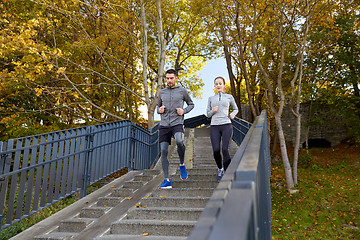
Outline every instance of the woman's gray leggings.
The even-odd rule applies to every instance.
[[[169,143],[167,142],[162,142],[160,143],[161,159],[160,157],[161,161],[164,175],[164,178],[169,178],[169,173],[168,169],[169,169],[168,153]],[[184,140],[184,133],[180,132],[176,132],[174,135],[175,140],[176,142],[178,155],[179,155],[180,164],[183,164],[184,162],[185,149]]]

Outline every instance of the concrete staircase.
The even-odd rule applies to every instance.
[[[111,240],[116,239],[146,239],[151,240],[160,239],[175,240],[186,239],[190,234],[196,222],[218,184],[216,180],[217,168],[212,156],[212,150],[209,135],[209,128],[191,129],[187,135],[185,161],[189,177],[185,180],[181,180],[178,166],[179,160],[174,143],[169,153],[171,179],[173,188],[164,190],[158,189],[163,180],[161,165],[157,165],[154,170],[149,170],[132,172],[126,177],[106,186],[107,193],[99,196],[91,202],[86,200],[76,204],[82,207],[79,211],[75,211],[68,218],[50,226],[45,233],[29,238],[30,234],[15,237],[14,239],[56,240],[79,239]],[[235,154],[237,148],[236,143],[231,143],[231,156]]]

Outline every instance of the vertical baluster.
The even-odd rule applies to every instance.
[[[72,156],[69,157],[69,167],[68,171],[66,191],[68,194],[73,192],[73,187],[72,189],[73,183],[73,179],[75,174],[74,171],[74,162],[75,156],[73,155],[75,152],[77,139],[76,138],[76,129],[72,129],[71,132],[71,139],[69,155],[72,155]]]
[[[21,218],[23,211],[24,200],[26,181],[27,183],[27,171],[22,171],[20,177],[20,182],[18,192],[17,205],[16,210],[15,219],[21,219]],[[22,158],[20,170],[26,168],[29,164],[29,147],[31,142],[31,138],[25,138],[25,147]]]
[[[39,208],[40,197],[41,189],[41,183],[44,175],[42,174],[43,166],[39,166],[38,168],[37,166],[36,177],[34,194],[33,207],[32,206],[33,211],[37,211]],[[39,150],[38,161],[37,163],[40,164],[44,162],[45,149],[46,135],[41,135],[40,140]]]
[[[61,186],[60,197],[62,198],[65,196],[66,192],[66,183],[68,171],[69,165],[69,157],[65,157],[63,161],[63,168],[61,180]],[[70,144],[71,131],[67,130],[64,139],[65,137],[65,143],[64,156],[68,156],[69,152]]]
[[[111,165],[111,171],[109,172],[113,172],[117,169],[116,168],[117,163],[116,165],[115,152],[115,136],[114,125],[113,123],[109,125],[110,137],[110,141],[112,142],[111,145],[110,160],[112,164]]]
[[[30,213],[31,203],[35,196],[35,194],[33,197],[34,178],[35,174],[35,170],[34,168],[29,170],[28,185],[27,183],[26,197],[25,204],[24,215],[30,215]],[[28,166],[34,166],[36,163],[37,156],[38,152],[39,144],[38,146],[39,138],[38,136],[34,136],[32,140],[31,156],[30,165]]]
[[[91,164],[90,183],[93,183],[99,179],[98,175],[99,169],[97,168],[98,164],[98,160],[96,159],[97,155],[97,140],[98,130],[98,126],[93,126],[93,132],[92,130],[93,137],[92,148],[91,161],[90,159]]]
[[[48,163],[44,165],[44,169],[42,186],[41,193],[40,207],[44,207],[46,204],[46,199],[49,192],[50,191],[48,187],[49,175],[50,164]],[[51,133],[47,135],[47,139],[45,157],[45,162],[49,162],[51,159],[51,153],[52,145],[53,133]]]
[[[102,156],[101,151],[102,151],[102,147],[98,147],[102,145],[101,138],[102,134],[101,129],[99,126],[96,129],[97,133],[94,137],[94,147],[97,147],[94,150],[93,156],[94,156],[96,164],[95,163],[96,173],[96,179],[99,179],[103,177],[103,165],[101,157]]]
[[[16,201],[16,193],[18,182],[18,174],[15,174],[11,176],[11,181],[10,192],[8,200],[8,210],[6,220],[6,224],[11,224],[14,211],[14,205]],[[13,169],[11,170],[15,171],[19,169],[20,165],[21,154],[21,150],[15,150],[15,155]],[[21,149],[22,147],[23,140],[21,139],[17,139],[16,144],[16,149]]]
[[[79,173],[82,173],[83,172],[79,171],[79,167],[81,159],[81,154],[76,154],[74,158],[74,167],[72,183],[72,191],[76,191],[80,185],[79,184],[79,180],[81,183],[81,174],[80,175],[80,180],[79,177]],[[83,129],[77,129],[76,132],[76,144],[75,153],[79,153],[81,149],[82,140],[82,136],[78,136],[82,134]]]
[[[3,223],[3,219],[5,207],[6,206],[8,206],[8,210],[9,208],[8,204],[6,202],[6,198],[8,190],[8,187],[9,177],[5,177],[1,180],[0,201],[0,224],[2,229]],[[0,160],[2,163],[1,173],[4,174],[9,173],[11,165],[11,156],[13,156],[9,153],[5,154],[6,153],[2,154],[1,153],[1,158]],[[13,140],[9,140],[7,144],[4,142],[1,143],[0,150],[2,151],[11,150],[13,145]],[[9,209],[8,212],[9,214]]]
[[[59,135],[60,135],[58,146],[59,144],[59,147],[57,157],[60,159],[56,162],[57,164],[56,170],[55,185],[54,196],[54,200],[59,200],[60,190],[61,177],[63,166],[64,159],[62,158],[64,155],[64,150],[65,132],[62,131]]]
[[[48,194],[47,203],[52,203],[54,195],[55,173],[56,175],[57,162],[52,162],[50,165],[50,174],[49,183]],[[58,145],[59,133],[55,132],[52,147],[52,155],[51,160],[55,160],[57,158],[58,154]]]

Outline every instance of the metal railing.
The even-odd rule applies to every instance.
[[[242,119],[236,117],[231,121],[233,126],[233,137],[232,137],[235,142],[240,145],[251,126],[252,124]],[[185,119],[184,123],[184,127],[187,128],[194,128],[203,125],[209,125],[210,123],[210,119],[208,118],[203,114],[198,116],[187,119]]]
[[[85,196],[87,185],[94,183],[101,179],[126,167],[130,169],[148,169],[158,157],[159,152],[158,137],[158,124],[149,131],[129,121],[121,121],[78,128],[15,139],[11,139],[6,142],[0,142],[0,216],[1,230],[80,190],[80,197]]]
[[[267,117],[265,110],[257,118],[247,133],[231,162],[226,172],[218,186],[215,190],[206,207],[201,215],[188,240],[207,240],[224,239],[228,240],[263,239],[271,239],[271,203],[270,180],[270,159],[268,137]]]

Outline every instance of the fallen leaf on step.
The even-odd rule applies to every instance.
[[[112,188],[112,189],[117,187],[114,186],[109,187]]]
[[[137,207],[135,208],[146,208],[146,206],[141,206],[138,202],[135,206]]]
[[[102,206],[105,207],[107,207],[107,205]]]
[[[166,198],[167,196],[166,195],[162,195],[162,196],[159,197],[161,198]]]
[[[146,196],[143,198],[150,198],[152,196]]]
[[[88,202],[84,202],[84,204],[88,204]]]
[[[125,198],[128,200],[132,200],[134,198],[130,197]]]
[[[140,235],[144,236],[148,236],[150,234],[148,233],[144,233]]]

